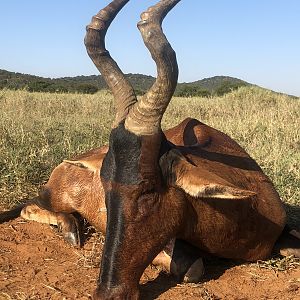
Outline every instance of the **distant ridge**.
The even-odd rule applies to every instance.
[[[212,92],[217,89],[225,83],[229,82],[233,84],[242,85],[250,85],[250,84],[240,79],[234,78],[235,77],[223,76],[215,76],[213,77],[205,78],[200,80],[188,83],[185,84],[189,85],[198,86],[204,89],[206,89]]]
[[[107,85],[101,75],[80,76],[70,77],[54,78],[54,79],[26,74],[12,72],[5,70],[0,70],[0,89],[6,88],[11,89],[27,89],[28,91],[59,92],[95,93],[99,90],[108,89]],[[178,83],[177,88],[175,92],[175,96],[204,96],[221,95],[241,86],[250,85],[249,83],[239,79],[227,76],[215,76],[210,78],[206,78],[192,82],[186,83]],[[137,94],[143,94],[149,89],[156,79],[151,76],[140,74],[125,74],[133,86]]]

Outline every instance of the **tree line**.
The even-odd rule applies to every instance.
[[[11,89],[13,90],[24,89],[30,92],[68,93],[94,94],[100,90],[108,89],[102,77],[94,75],[90,76],[85,76],[69,77],[53,79],[18,73],[11,72],[4,70],[0,70],[0,89]],[[183,97],[192,97],[196,96],[201,97],[206,97],[221,96],[242,86],[249,85],[247,82],[235,78],[223,76],[217,76],[205,79],[190,83],[178,83],[174,96]],[[139,74],[127,74],[126,76],[133,86],[137,95],[143,95],[155,81],[155,77]]]

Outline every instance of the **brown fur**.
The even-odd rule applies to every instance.
[[[40,192],[38,204],[41,208],[47,209],[55,213],[63,213],[68,214],[77,212],[90,222],[98,230],[105,233],[106,223],[105,203],[102,185],[100,179],[100,170],[102,162],[107,150],[107,147],[101,147],[90,151],[70,160],[63,162],[54,169],[47,183]]]
[[[192,226],[193,236],[189,230],[185,233],[185,238],[201,249],[219,256],[249,260],[265,259],[270,254],[275,242],[284,228],[286,217],[283,205],[271,182],[254,161],[238,144],[226,135],[214,129],[195,120],[186,121],[178,132],[185,132],[182,137],[185,146],[193,142],[193,147],[177,147],[176,153],[172,150],[178,161],[172,166],[173,178],[175,174],[175,181],[169,184],[179,187],[187,192],[187,201],[196,213],[195,221],[191,216],[188,221]],[[200,193],[195,197],[190,190],[196,186]],[[177,135],[177,141],[181,138]],[[238,245],[236,248],[231,245]],[[257,244],[258,239],[261,243]],[[199,138],[196,133],[200,134]]]

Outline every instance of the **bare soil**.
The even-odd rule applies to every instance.
[[[58,234],[55,228],[33,222],[28,222],[19,218],[0,225],[0,299],[91,299],[91,294],[96,285],[99,269],[100,254],[103,246],[103,238],[98,234],[91,234],[82,249],[76,249],[66,244]],[[272,269],[264,269],[255,264],[241,265],[229,261],[219,259],[206,261],[206,274],[202,282],[198,284],[178,284],[172,277],[153,267],[148,267],[141,280],[141,299],[202,299],[207,300],[226,299],[230,300],[275,299],[281,300],[300,299],[300,267],[296,264],[294,269],[279,271]]]

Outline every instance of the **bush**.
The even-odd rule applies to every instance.
[[[95,86],[91,84],[81,84],[76,87],[76,92],[86,94],[95,94],[98,90],[99,89]]]
[[[31,92],[45,92],[49,91],[49,87],[53,84],[51,82],[41,81],[35,81],[37,82],[32,82],[28,83],[27,88],[28,91]]]
[[[210,97],[211,95],[211,93],[207,90],[196,86],[186,85],[182,85],[176,90],[175,95],[175,96],[182,97]]]
[[[229,81],[224,81],[224,82],[220,87],[216,89],[215,93],[217,96],[221,96],[225,94],[233,91],[239,88],[239,87],[246,86],[246,84],[242,82],[238,83],[233,83]]]

